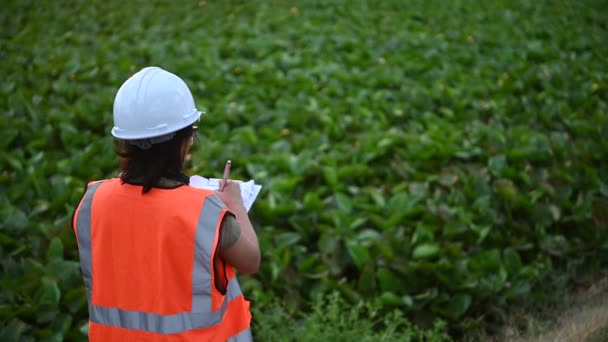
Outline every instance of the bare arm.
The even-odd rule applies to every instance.
[[[237,241],[231,246],[225,249],[220,249],[219,254],[220,258],[237,269],[240,272],[246,274],[252,274],[258,271],[261,259],[258,240],[254,229],[250,221],[246,210],[242,202],[240,191],[240,187],[238,183],[229,181],[226,185],[223,192],[216,192],[216,195],[222,199],[229,209],[235,216],[241,228],[241,233]]]

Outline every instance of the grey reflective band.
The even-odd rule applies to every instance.
[[[235,277],[231,279],[230,279],[227,286],[226,297],[226,301],[230,301],[239,296],[243,294],[242,293],[238,282],[236,277]]]
[[[93,195],[101,184],[101,182],[97,182],[88,187],[83,198],[77,217],[77,236],[80,259],[81,269],[83,275],[90,312],[92,299],[92,263],[91,230],[91,210]]]
[[[242,331],[236,335],[228,339],[227,342],[244,342],[253,341],[251,331],[249,328]]]
[[[213,258],[213,248],[215,237],[215,231],[223,208],[225,207],[222,201],[214,195],[206,197],[199,218],[195,238],[195,242],[194,265],[192,279],[192,293],[193,297],[192,308],[211,308],[211,290],[214,285],[211,277]]]
[[[242,295],[236,276],[229,280],[227,287],[227,293],[221,307],[215,311],[211,311],[211,293],[213,285],[211,279],[213,251],[217,226],[225,207],[222,201],[214,195],[208,196],[203,204],[197,225],[195,237],[195,247],[192,283],[192,312],[187,312],[171,315],[165,315],[92,305],[92,277],[91,212],[94,194],[102,182],[98,182],[89,186],[83,198],[78,214],[76,224],[81,267],[87,293],[90,320],[98,324],[164,334],[173,334],[195,329],[206,328],[220,323],[227,307],[228,302]]]
[[[90,320],[99,324],[136,330],[165,334],[173,334],[183,332],[188,330],[204,328],[220,323],[226,308],[227,301],[224,301],[221,309],[214,312],[202,312],[198,313],[192,312],[188,312],[172,315],[164,315],[134,311],[103,307],[95,305],[91,306]]]
[[[205,328],[220,323],[223,316],[226,310],[228,302],[242,294],[235,277],[229,281],[230,295],[226,297],[222,305],[219,310],[213,312],[209,311],[203,312],[188,312],[172,315],[164,315],[97,306],[97,305],[90,306],[90,320],[99,324],[136,330],[165,334],[173,334],[191,330]]]

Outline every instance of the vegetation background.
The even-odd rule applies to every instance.
[[[555,296],[601,272],[608,258],[608,12],[603,0],[395,1],[25,1],[2,1],[0,40],[0,111],[0,341],[81,341],[86,339],[86,302],[70,220],[87,181],[116,176],[117,161],[111,136],[113,96],[122,82],[144,66],[158,65],[185,78],[199,106],[207,111],[200,124],[201,135],[188,166],[190,174],[219,177],[226,159],[232,159],[234,178],[255,180],[265,186],[251,212],[264,254],[260,274],[242,280],[244,291],[254,304],[254,333],[259,340],[445,340],[499,336],[516,309],[547,307]]]

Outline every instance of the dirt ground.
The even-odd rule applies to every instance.
[[[539,324],[531,333],[522,336],[516,333],[507,334],[505,341],[512,342],[600,342],[604,342],[608,341],[608,276],[605,276],[590,286],[579,290],[574,296],[574,300],[567,310],[557,315],[557,319],[546,325]]]

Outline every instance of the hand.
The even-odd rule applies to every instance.
[[[216,192],[216,195],[225,203],[228,208],[232,211],[244,206],[242,200],[240,186],[239,182],[232,181],[228,180],[222,192]]]

